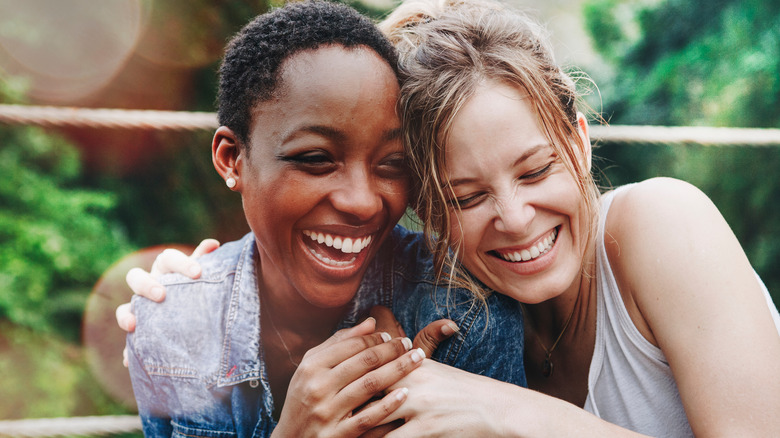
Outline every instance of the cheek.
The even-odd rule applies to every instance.
[[[460,261],[470,270],[474,271],[473,266],[479,254],[478,250],[483,232],[484,224],[480,224],[481,220],[477,212],[473,210],[469,210],[458,215],[455,211],[451,211],[451,228],[452,232],[451,239],[451,247],[461,249],[458,253]]]
[[[380,189],[381,195],[389,209],[390,216],[397,222],[405,212],[409,202],[409,184],[407,180],[398,179],[386,182],[380,185]]]

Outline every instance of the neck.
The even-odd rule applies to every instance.
[[[566,338],[572,338],[590,319],[591,313],[595,314],[595,302],[593,293],[595,284],[595,257],[590,257],[583,265],[583,269],[569,288],[558,296],[537,304],[525,305],[526,313],[530,317],[528,322],[535,333],[549,347],[560,335],[565,326],[566,331],[561,342],[565,342]]]
[[[261,302],[261,307],[264,319],[263,327],[268,322],[278,334],[284,338],[293,353],[302,355],[310,348],[320,343],[329,337],[343,317],[346,306],[335,308],[321,308],[314,306],[303,298],[291,282],[275,268],[272,263],[264,263],[259,257],[255,260],[258,276],[259,295]]]

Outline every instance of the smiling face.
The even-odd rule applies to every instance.
[[[236,162],[245,214],[257,241],[263,285],[272,294],[299,297],[315,307],[333,308],[345,305],[355,294],[368,264],[383,241],[404,212],[408,199],[408,184],[400,135],[400,122],[395,111],[398,88],[396,77],[388,64],[371,50],[333,45],[297,53],[284,62],[281,72],[281,84],[277,98],[257,104],[253,116],[249,148],[243,148]]]
[[[445,153],[447,175],[454,195],[450,202],[461,207],[460,213],[453,207],[452,235],[461,248],[461,260],[466,268],[491,288],[526,303],[537,303],[559,295],[574,285],[579,276],[590,223],[584,198],[574,179],[539,126],[528,97],[517,88],[504,83],[486,82],[478,86],[475,93],[453,118]],[[580,159],[587,160],[590,151],[581,151]]]

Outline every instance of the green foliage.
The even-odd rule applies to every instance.
[[[77,150],[62,139],[48,135],[39,129],[23,127],[0,129],[0,202],[4,206],[0,213],[0,291],[0,315],[18,324],[45,331],[66,326],[73,337],[77,332],[82,309],[92,286],[106,267],[129,247],[121,229],[106,217],[116,201],[112,194],[78,187],[80,162]]]
[[[155,143],[164,147],[149,148],[143,153],[147,156],[127,175],[119,176],[103,171],[96,171],[94,184],[115,194],[117,202],[115,212],[133,243],[140,247],[170,243],[195,244],[206,237],[213,237],[223,241],[236,240],[249,230],[243,215],[240,196],[228,190],[214,168],[211,159],[212,132],[174,133],[155,133]]]
[[[0,400],[0,419],[13,419],[59,417],[128,413],[127,409],[110,399],[94,382],[86,367],[83,351],[79,348],[51,337],[42,336],[29,329],[13,325],[0,319],[0,370],[3,376],[3,396]]]
[[[679,0],[618,2],[614,0],[590,0],[585,7],[586,23],[597,50],[613,67],[612,77],[597,81],[602,91],[605,117],[613,124],[734,126],[739,127],[780,127],[780,3],[757,0]],[[737,235],[753,265],[766,283],[776,302],[780,302],[780,271],[774,268],[780,263],[780,165],[780,148],[735,147],[709,147],[693,145],[650,146],[646,145],[605,144],[594,152],[601,157],[605,184],[615,186],[656,176],[669,176],[687,180],[700,188],[712,198]]]
[[[643,124],[772,127],[780,126],[780,43],[780,4],[758,0],[669,0],[660,3],[617,5],[615,0],[593,0],[585,6],[585,18],[596,49],[614,66],[615,76],[604,98],[606,112],[614,123]]]

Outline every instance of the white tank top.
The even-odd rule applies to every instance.
[[[621,191],[625,186],[602,196],[596,247],[597,251],[597,328],[594,352],[589,371],[588,386],[589,391],[584,408],[588,411],[607,421],[644,434],[659,437],[685,437],[693,435],[682,404],[676,384],[667,361],[662,351],[645,339],[634,325],[625,307],[607,256],[604,240],[604,228],[609,208],[616,192]],[[777,328],[780,333],[780,317],[762,281],[761,284]]]

